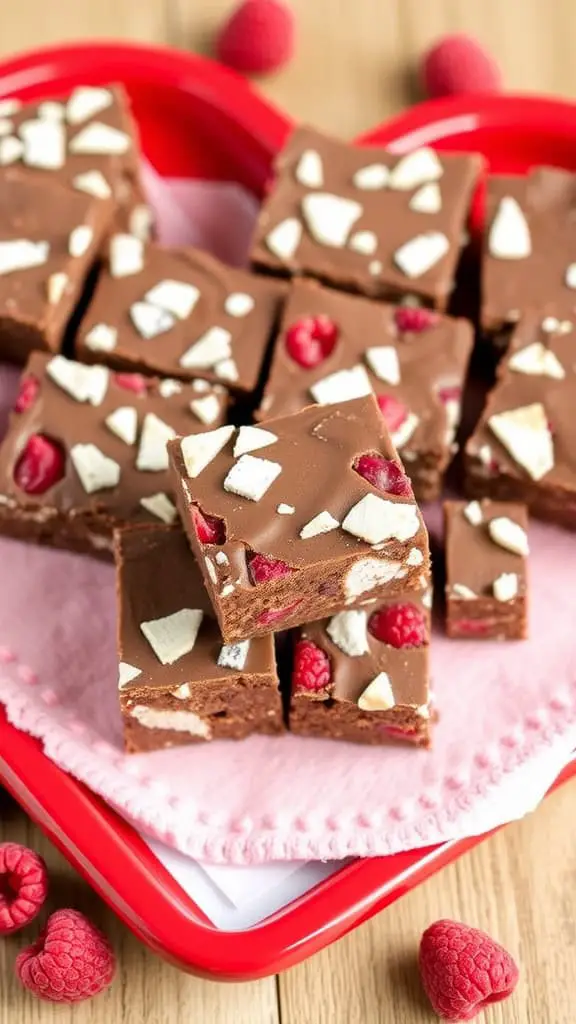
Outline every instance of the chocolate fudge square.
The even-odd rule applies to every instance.
[[[36,352],[27,365],[6,437],[0,447],[0,533],[6,536],[111,558],[113,529],[128,522],[171,525],[177,518],[169,479],[166,443],[172,437],[224,422],[227,393],[200,380],[186,385],[173,380],[146,379],[138,375],[113,374],[107,367],[81,365],[58,355],[52,358]]]
[[[16,170],[0,171],[0,358],[24,364],[32,350],[58,351],[68,323],[83,292],[87,277],[110,226],[113,209],[112,201],[68,189],[51,180],[35,179]]]
[[[26,173],[46,182],[52,181],[92,196],[112,200],[115,206],[117,224],[145,239],[149,236],[152,220],[150,211],[146,203],[140,174],[138,133],[131,115],[128,97],[122,85],[115,84],[102,87],[79,86],[66,95],[29,103],[14,99],[0,100],[0,122],[2,129],[0,140],[0,167],[19,167]]]
[[[449,637],[458,638],[510,640],[527,638],[527,600],[528,517],[525,505],[487,500],[479,502],[448,501],[444,503],[446,559],[446,630]]]
[[[490,497],[524,503],[535,517],[553,522],[572,530],[576,529],[576,440],[574,422],[576,390],[576,330],[570,322],[531,312],[522,317],[513,333],[509,348],[499,365],[496,383],[488,398],[483,414],[465,449],[466,492],[471,497]]]
[[[325,405],[374,392],[393,440],[412,483],[417,500],[432,500],[439,496],[445,471],[455,451],[454,440],[460,419],[461,397],[473,341],[473,328],[468,321],[445,316],[432,310],[379,303],[325,289],[314,283],[295,281],[289,293],[258,418],[263,419],[291,414],[314,402]]]
[[[240,739],[254,733],[277,734],[283,732],[283,715],[275,662],[273,637],[267,636],[231,645],[223,643],[199,572],[182,531],[154,528],[128,527],[115,533],[115,556],[117,571],[118,617],[119,694],[127,751],[140,753],[177,745],[222,738]]]
[[[259,216],[252,248],[253,265],[274,274],[311,276],[336,287],[394,301],[408,294],[416,296],[424,303],[444,310],[451,294],[472,195],[482,167],[479,155],[448,155],[424,148],[399,157],[382,148],[363,148],[334,139],[303,126],[295,131],[274,163],[275,178]]]
[[[366,607],[340,611],[331,618],[300,627],[294,647],[289,727],[295,734],[378,745],[398,739],[427,747],[430,740],[429,650],[431,591],[424,578],[422,588],[392,600],[372,602]]]
[[[419,587],[422,574],[428,572],[429,556],[427,533],[409,483],[373,396],[328,407],[310,407],[290,417],[267,421],[263,427],[228,427],[170,442],[169,449],[174,485],[181,517],[200,567],[225,641],[233,642],[319,618],[365,597],[389,596]]]
[[[576,174],[558,169],[541,167],[534,169],[525,176],[495,176],[488,180],[487,190],[482,292],[482,325],[501,347],[507,343],[510,329],[525,312],[538,308],[543,318],[548,315],[575,322],[576,313]]]
[[[271,336],[276,324],[285,288],[280,284],[225,265],[209,254],[191,249],[177,250],[144,244],[122,233],[111,238],[106,267],[100,278],[94,297],[78,333],[76,348],[77,358],[87,362],[102,362],[117,369],[188,379],[200,376],[210,381],[225,383],[232,391],[249,394],[257,387]]]

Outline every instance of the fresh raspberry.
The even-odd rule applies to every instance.
[[[422,307],[400,306],[395,311],[394,317],[396,325],[399,331],[403,332],[421,333],[439,322],[439,315],[433,311]]]
[[[391,395],[378,395],[377,402],[389,430],[393,434],[400,428],[406,419],[409,413],[407,406],[398,399]]]
[[[64,477],[65,463],[65,456],[59,445],[43,435],[33,433],[28,440],[14,468],[14,478],[18,487],[27,494],[35,495],[44,493]]]
[[[147,394],[147,381],[141,374],[135,373],[116,373],[114,376],[115,383],[120,387],[141,396]]]
[[[279,69],[289,62],[294,52],[295,36],[295,21],[293,11],[280,0],[244,0],[232,13],[222,26],[216,42],[216,51],[218,59],[238,72],[247,74],[272,72]]]
[[[353,465],[355,471],[377,489],[389,494],[406,497],[412,497],[412,489],[409,481],[399,465],[392,460],[388,460],[378,454],[365,454],[356,459]]]
[[[293,569],[284,562],[280,560],[276,560],[264,555],[257,553],[253,553],[248,556],[248,568],[251,580],[254,585],[266,583],[293,573]]]
[[[419,964],[423,985],[434,1010],[442,1019],[450,1021],[469,1021],[489,1004],[501,1001],[511,995],[515,988],[519,977],[518,967],[508,952],[484,932],[450,920],[440,920],[431,925],[423,934],[420,945]]]
[[[192,517],[195,530],[199,542],[207,544],[223,544],[226,538],[226,534],[224,522],[218,517],[210,515],[201,511],[197,506],[192,506]]]
[[[419,607],[410,603],[392,605],[380,608],[371,615],[368,624],[369,631],[376,639],[397,649],[419,647],[426,643],[427,635],[427,624],[425,615]]]
[[[285,340],[286,349],[291,358],[303,368],[312,368],[317,366],[327,358],[333,351],[337,341],[339,332],[337,326],[328,316],[321,314],[315,317],[309,316],[303,317],[287,329]]]
[[[262,626],[267,626],[284,619],[300,605],[302,599],[298,599],[298,600],[283,608],[279,609],[266,609],[257,619],[257,625]]]
[[[16,973],[23,985],[38,997],[55,1002],[78,1002],[96,995],[109,986],[115,971],[115,958],[112,948],[102,933],[80,912],[69,909],[61,909],[51,915],[37,941],[19,954],[16,960]]]
[[[0,847],[0,935],[10,934],[25,926],[36,916],[43,904],[47,894],[48,880],[46,866],[42,858],[32,850],[15,843],[2,843]]]
[[[327,688],[331,681],[331,667],[328,655],[320,648],[310,641],[300,640],[295,644],[292,675],[292,689],[296,692],[301,691],[318,692]]]
[[[22,413],[32,406],[37,397],[39,389],[39,381],[31,375],[21,377],[19,388],[19,392],[14,405],[14,411],[17,413]]]
[[[422,63],[421,76],[423,87],[427,96],[435,98],[466,93],[496,93],[502,91],[502,77],[501,72],[494,58],[474,39],[464,34],[456,34],[445,37],[435,44],[425,55]]]

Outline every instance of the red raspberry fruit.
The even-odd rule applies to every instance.
[[[43,435],[35,434],[30,436],[14,468],[14,478],[17,485],[25,493],[33,495],[42,494],[55,485],[64,476],[65,458],[62,449],[53,441]]]
[[[368,624],[369,631],[376,639],[397,649],[419,647],[426,643],[427,635],[427,622],[423,611],[417,606],[410,603],[396,604],[380,608],[371,615]]]
[[[300,640],[295,644],[292,675],[292,688],[294,692],[303,691],[318,692],[327,688],[331,681],[331,669],[329,657],[323,650],[310,641]]]
[[[16,960],[16,973],[23,985],[37,997],[56,1002],[78,1002],[96,995],[109,986],[115,971],[115,957],[112,949],[104,935],[82,914],[72,909],[61,909],[51,915],[37,941],[19,954]]]
[[[221,29],[215,45],[218,59],[236,71],[247,74],[268,72],[278,70],[290,60],[293,54],[295,37],[295,21],[293,11],[280,0],[244,0],[232,13]]]
[[[279,622],[284,619],[301,604],[301,598],[288,606],[280,609],[266,609],[257,619],[257,625],[262,626],[268,626],[276,622]]]
[[[399,429],[406,419],[409,413],[407,406],[398,399],[391,395],[381,395],[377,397],[377,402],[390,433],[393,434]]]
[[[19,392],[14,405],[14,411],[17,413],[22,413],[32,406],[37,397],[39,389],[39,381],[31,375],[21,377],[20,381]]]
[[[440,920],[431,925],[422,936],[419,954],[419,964],[423,985],[434,1010],[443,1019],[449,1021],[469,1021],[488,1005],[502,1000],[511,995],[515,988],[519,977],[518,967],[508,952],[484,932],[450,920]]]
[[[378,454],[366,454],[361,456],[354,462],[353,467],[356,472],[373,486],[383,492],[397,496],[412,497],[412,489],[409,481],[402,469],[396,462],[389,460]]]
[[[337,341],[339,332],[337,325],[327,316],[322,314],[314,317],[310,316],[301,318],[288,328],[285,338],[285,344],[289,355],[297,364],[305,368],[312,368],[317,366],[325,360],[333,351]]]
[[[120,387],[141,396],[147,394],[147,381],[141,374],[135,373],[116,373],[114,377],[115,383]]]
[[[207,544],[224,544],[226,537],[224,522],[219,518],[203,512],[196,506],[192,506],[192,517],[195,530],[199,542]]]
[[[422,64],[421,75],[423,87],[427,96],[435,98],[466,93],[494,93],[502,91],[502,77],[501,72],[494,58],[474,39],[464,34],[456,34],[445,37],[438,42],[425,54]]]
[[[292,573],[293,569],[284,562],[280,560],[276,560],[264,555],[257,553],[252,553],[248,558],[248,568],[251,580],[254,585],[266,583]]]
[[[48,877],[45,863],[41,857],[33,851],[16,843],[0,843],[0,935],[10,934],[25,926],[34,918],[41,908],[46,897],[48,885]]]
[[[397,328],[402,332],[420,333],[435,325],[439,322],[439,315],[433,311],[425,308],[420,307],[400,306],[395,311],[394,317]]]

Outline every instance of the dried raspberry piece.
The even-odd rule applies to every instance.
[[[225,22],[219,34],[216,45],[218,59],[236,71],[247,74],[268,72],[278,70],[290,60],[293,54],[295,42],[295,20],[293,10],[280,0],[243,0]]]
[[[408,416],[409,411],[406,405],[398,399],[391,395],[379,395],[376,400],[390,433],[393,434],[400,428]]]
[[[283,561],[274,559],[258,553],[251,553],[247,558],[249,574],[254,585],[266,583],[290,574],[295,571]]]
[[[14,411],[17,413],[22,413],[32,406],[37,397],[40,385],[38,380],[32,375],[21,377],[19,388],[19,392],[14,405]]]
[[[115,958],[112,948],[103,934],[79,911],[62,908],[51,915],[36,942],[19,954],[16,960],[16,972],[24,987],[40,998],[55,1002],[78,1002],[95,996],[110,985],[115,971]]]
[[[208,544],[223,544],[226,539],[225,523],[219,517],[213,516],[203,512],[197,506],[193,505],[191,510],[192,518],[197,538],[201,543]]]
[[[331,667],[328,655],[320,648],[310,641],[300,640],[295,644],[292,675],[292,692],[306,691],[311,692],[318,692],[327,688],[331,682]]]
[[[339,332],[336,324],[327,315],[321,314],[315,317],[307,316],[295,322],[286,332],[285,343],[288,353],[293,360],[304,368],[312,368],[317,366],[331,354],[336,344]]]
[[[461,403],[462,395],[462,388],[456,385],[452,385],[450,386],[443,387],[438,390],[438,396],[441,402],[444,404],[451,402]]]
[[[301,604],[301,598],[288,606],[280,609],[268,609],[261,614],[257,619],[257,624],[261,626],[267,626],[284,619]]]
[[[368,624],[368,630],[376,639],[397,649],[419,647],[426,643],[427,637],[427,621],[422,609],[411,603],[392,605],[378,609],[370,617]]]
[[[412,497],[412,489],[409,481],[399,465],[392,460],[388,460],[378,454],[364,454],[354,461],[353,468],[357,473],[380,491],[398,496]]]
[[[32,434],[28,440],[14,468],[14,479],[18,487],[27,494],[35,495],[44,493],[63,478],[65,469],[65,456],[60,446],[46,436],[38,434]]]
[[[397,726],[389,725],[381,725],[379,728],[379,732],[391,739],[396,740],[402,740],[414,743],[418,741],[418,731],[414,728],[403,729]]]
[[[27,925],[37,915],[45,900],[48,887],[48,877],[45,862],[37,853],[21,845],[14,843],[2,843],[0,847],[0,935],[7,935]]]
[[[141,396],[147,394],[147,381],[141,374],[135,373],[116,373],[114,376],[115,383],[120,387]]]
[[[459,636],[464,637],[484,636],[489,632],[489,624],[480,620],[458,619],[451,624],[453,632]]]
[[[438,313],[422,307],[402,306],[396,309],[394,316],[397,328],[402,332],[420,333],[437,324],[440,318]]]

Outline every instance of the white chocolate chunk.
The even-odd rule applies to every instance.
[[[211,368],[221,361],[231,358],[231,344],[232,336],[230,331],[218,326],[214,326],[208,329],[181,357],[179,361],[181,366],[188,369],[193,368]]]
[[[24,153],[24,145],[22,141],[15,136],[0,137],[0,166],[8,166],[20,160]]]
[[[506,602],[515,598],[518,593],[518,576],[514,573],[502,573],[493,583],[493,593],[496,599],[501,602]]]
[[[328,511],[324,510],[302,527],[299,534],[300,538],[305,540],[332,531],[340,525],[338,520],[333,517]]]
[[[435,151],[427,147],[423,147],[409,153],[402,157],[390,172],[389,181],[389,188],[408,191],[426,183],[438,180],[442,175],[444,169]]]
[[[177,510],[170,498],[162,491],[150,496],[141,498],[140,505],[151,514],[155,516],[167,525],[172,525],[175,521],[177,517]]]
[[[196,609],[184,608],[172,614],[158,619],[143,622],[139,625],[141,630],[161,664],[166,665],[171,665],[193,650],[203,617],[203,611]]]
[[[566,375],[564,368],[554,353],[540,342],[535,342],[516,352],[508,361],[508,368],[513,371],[533,376],[546,376],[556,380],[564,379]]]
[[[60,123],[38,119],[24,122],[19,126],[19,134],[24,144],[23,161],[27,166],[50,170],[61,169],[65,163],[65,146],[66,142],[64,126]]]
[[[497,544],[507,550],[520,556],[527,557],[529,553],[529,549],[528,538],[525,530],[517,523],[508,517],[504,516],[499,516],[490,521],[488,528],[491,539]]]
[[[221,406],[217,396],[214,394],[208,394],[201,398],[195,399],[190,402],[190,409],[203,424],[210,426],[219,418]]]
[[[205,563],[207,572],[210,579],[213,585],[216,586],[218,582],[218,575],[214,565],[209,557],[205,557]]]
[[[350,230],[363,211],[362,205],[353,200],[341,197],[328,193],[311,193],[303,197],[301,204],[302,213],[307,227],[314,239],[320,244],[337,248],[343,247],[346,243]]]
[[[46,366],[46,372],[52,380],[78,402],[88,402],[94,406],[99,406],[105,397],[109,381],[109,372],[107,368],[99,366],[86,366],[67,359],[60,355],[55,355]]]
[[[282,472],[282,467],[277,463],[247,454],[241,456],[228,473],[223,483],[224,490],[233,493],[252,501],[259,501]]]
[[[105,420],[107,427],[121,440],[128,445],[132,445],[136,442],[138,423],[137,412],[135,408],[130,406],[122,406],[113,411]]]
[[[144,268],[144,250],[143,243],[132,235],[124,233],[118,233],[111,238],[109,248],[109,268],[111,276],[115,278],[121,278],[140,273]]]
[[[391,385],[398,385],[400,382],[400,366],[397,351],[393,346],[379,346],[366,349],[365,356],[366,360],[373,373],[381,380]]]
[[[130,715],[136,719],[143,727],[164,729],[188,734],[209,740],[212,734],[210,725],[192,711],[184,710],[159,710],[147,705],[135,705],[130,711]]]
[[[100,170],[93,170],[76,175],[72,181],[72,185],[76,190],[84,192],[97,198],[105,199],[110,197],[112,193],[109,183]]]
[[[409,442],[418,426],[420,422],[419,417],[414,412],[409,412],[409,414],[396,430],[391,435],[394,446],[399,449]]]
[[[380,274],[383,269],[383,263],[379,260],[374,260],[369,263],[368,268],[369,273],[375,276]]]
[[[224,644],[221,649],[217,662],[220,667],[224,667],[239,671],[244,669],[248,655],[250,646],[250,640],[246,640],[230,644]]]
[[[327,405],[365,396],[372,393],[372,387],[365,369],[361,364],[349,369],[340,370],[318,381],[310,387],[310,392],[315,402],[321,405]]]
[[[357,188],[362,190],[371,191],[379,190],[386,187],[388,183],[390,174],[389,168],[386,165],[377,163],[364,166],[356,171],[352,179],[353,185]]]
[[[14,127],[13,122],[8,119],[4,118],[0,118],[0,136],[4,137],[9,136],[12,132]]]
[[[313,150],[306,150],[301,155],[295,170],[295,176],[297,181],[303,186],[314,189],[323,188],[324,180],[322,161],[319,153]]]
[[[235,428],[231,426],[223,426],[212,431],[191,435],[182,439],[180,447],[183,460],[188,477],[195,478],[206,468],[225,446],[235,432]]]
[[[188,283],[167,279],[160,282],[147,292],[144,297],[146,301],[170,313],[178,319],[187,319],[192,312],[200,296],[199,289]]]
[[[242,455],[276,443],[278,439],[276,435],[269,431],[259,427],[249,426],[241,426],[239,429],[233,452],[235,459]]]
[[[568,265],[565,276],[565,283],[568,288],[572,289],[576,289],[576,263],[572,263]]]
[[[172,691],[172,696],[179,700],[189,699],[191,695],[190,683],[182,683],[176,690]]]
[[[229,596],[234,592],[235,588],[233,584],[225,584],[220,593],[220,597],[225,597]]]
[[[229,315],[238,318],[244,317],[252,311],[255,305],[255,301],[253,297],[246,293],[240,292],[236,292],[228,295],[224,304],[224,310]]]
[[[48,302],[52,305],[57,305],[63,297],[69,282],[68,274],[62,272],[57,272],[49,276],[47,283],[47,292]]]
[[[375,233],[368,230],[364,230],[353,234],[350,239],[349,244],[349,248],[358,253],[364,255],[372,255],[376,250],[378,246],[378,240]]]
[[[106,456],[97,446],[90,444],[77,444],[70,449],[70,457],[86,493],[90,494],[105,489],[116,487],[120,481],[121,467],[117,462]]]
[[[229,559],[225,552],[221,551],[217,551],[214,557],[217,564],[224,565],[229,565]]]
[[[128,225],[130,234],[131,234],[143,242],[150,241],[154,217],[150,208],[147,204],[143,203],[135,205],[129,215]]]
[[[82,86],[75,88],[68,100],[66,107],[66,117],[69,124],[75,125],[85,121],[111,106],[113,97],[109,90],[99,87]]]
[[[295,218],[288,218],[275,226],[266,236],[265,241],[267,247],[280,261],[290,260],[294,255],[300,243],[302,232],[302,225],[299,219]]]
[[[483,514],[481,506],[478,501],[470,501],[463,510],[463,514],[469,523],[474,526],[477,526],[481,524],[483,520]]]
[[[98,323],[86,335],[83,342],[91,351],[102,351],[107,352],[111,351],[116,347],[117,341],[117,329],[103,323]]]
[[[491,463],[493,458],[492,450],[490,446],[484,443],[478,450],[477,455],[480,461],[483,465],[488,467]]]
[[[417,548],[412,548],[409,553],[405,560],[405,565],[416,567],[422,564],[424,560],[424,556],[421,550]]]
[[[552,316],[548,316],[543,319],[541,324],[541,328],[544,332],[549,333],[557,333],[560,329],[560,322],[557,317]]]
[[[139,301],[132,304],[130,308],[130,316],[134,326],[140,335],[147,340],[155,337],[172,329],[176,321],[174,317],[166,311],[146,302]]]
[[[358,706],[361,710],[370,712],[379,711],[385,711],[395,706],[395,700],[389,676],[386,672],[380,672],[370,683],[363,692],[358,699]]]
[[[11,117],[20,111],[22,105],[22,101],[16,98],[7,98],[0,100],[0,117]]]
[[[161,381],[158,388],[160,395],[165,398],[169,398],[181,393],[182,389],[182,382],[170,378],[166,378]],[[201,382],[206,384],[205,390],[208,390],[208,384],[205,382]]]
[[[431,231],[415,237],[400,247],[394,254],[394,261],[401,271],[408,277],[412,279],[422,276],[438,263],[447,253],[450,247],[448,239],[442,232]]]
[[[396,578],[402,566],[398,561],[368,557],[357,560],[347,574],[344,587],[347,601],[352,601],[361,594],[387,583]]]
[[[501,200],[490,228],[488,238],[488,245],[489,253],[494,257],[501,259],[520,259],[529,257],[532,251],[529,227],[523,212],[515,198],[506,195]]]
[[[541,403],[533,404],[493,415],[488,421],[488,426],[518,465],[522,466],[533,480],[541,480],[554,466],[554,455],[553,440],[549,428],[545,409]]]
[[[452,592],[453,596],[460,599],[467,600],[475,599],[477,595],[470,588],[463,584],[458,583],[454,583],[452,587]]]
[[[65,109],[63,104],[55,101],[45,101],[38,106],[37,111],[37,116],[44,120],[59,122],[63,121],[65,116]]]
[[[214,373],[221,379],[233,383],[239,380],[239,376],[237,366],[234,360],[230,358],[219,361],[214,367]]]
[[[74,154],[91,155],[123,155],[129,150],[131,143],[130,137],[126,133],[104,123],[95,121],[82,128],[71,140],[69,144],[69,151]]]
[[[389,501],[369,492],[350,509],[341,526],[345,531],[370,544],[379,544],[390,539],[405,541],[415,536],[420,528],[417,505]]]
[[[22,239],[0,242],[0,275],[2,275],[43,265],[48,260],[50,248],[47,241],[34,242]]]
[[[409,208],[415,212],[431,214],[436,214],[441,212],[442,206],[441,191],[439,185],[435,182],[425,184],[413,195],[409,203]]]
[[[120,662],[118,666],[118,688],[121,689],[136,678],[142,674],[142,670],[125,662]]]
[[[82,257],[88,250],[93,240],[93,231],[88,225],[80,225],[74,228],[69,237],[68,246],[69,253],[72,257],[77,258]]]
[[[283,515],[293,515],[296,511],[294,506],[284,503],[280,503],[276,510],[278,514]]]
[[[367,637],[367,612],[362,610],[345,610],[332,617],[326,627],[326,632],[334,644],[349,657],[358,657],[368,653],[369,649]]]
[[[150,471],[154,472],[167,470],[169,465],[167,447],[168,441],[176,437],[176,431],[153,413],[147,413],[144,419],[136,463],[136,469],[143,471]]]

